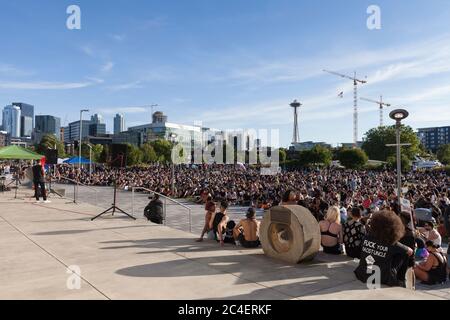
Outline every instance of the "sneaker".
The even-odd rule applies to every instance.
[[[43,202],[47,204],[50,203],[52,202],[49,200],[46,200]]]

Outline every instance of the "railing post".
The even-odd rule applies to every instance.
[[[167,200],[165,196],[164,198],[164,211],[163,209],[164,217],[164,226],[166,226],[166,220],[167,214],[166,216],[167,208]]]
[[[187,209],[189,210],[189,232],[192,233],[192,222],[191,209]]]
[[[135,197],[134,199],[135,193],[135,187],[132,187],[132,214],[134,217],[134,203]]]
[[[76,183],[74,183],[74,204],[76,204]]]

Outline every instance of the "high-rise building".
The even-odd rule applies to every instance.
[[[106,133],[106,124],[102,123],[91,123],[89,126],[89,135],[92,136],[96,137],[101,135],[105,135]]]
[[[116,114],[116,115],[114,118],[114,134],[118,134],[121,132],[125,131],[125,125],[124,116],[121,114]]]
[[[19,107],[11,105],[7,105],[9,106],[4,107],[2,115],[2,122],[3,130],[7,132],[12,138],[20,137],[21,135],[21,110]]]
[[[97,136],[106,134],[106,125],[103,121],[103,117],[102,116],[98,114],[94,114],[91,118],[91,119],[89,127],[89,135],[92,136],[97,137]]]
[[[40,116],[36,116],[36,122],[35,133],[44,135],[47,134],[51,134],[55,135],[58,139],[59,140],[60,139],[61,129],[61,119],[57,117],[45,115],[38,115]]]
[[[21,112],[21,116],[20,121],[21,125],[20,132],[20,137],[31,137],[34,127],[34,106],[29,104],[18,102],[14,102],[12,105],[20,108]]]
[[[64,142],[67,143],[71,143],[80,138],[80,121],[74,121],[76,122],[69,123],[69,125],[68,126],[64,128]],[[82,123],[82,139],[87,137],[89,134],[91,122],[87,120],[83,120]]]
[[[103,123],[103,117],[99,114],[95,114],[91,116],[91,123],[94,124],[98,124]]]
[[[418,136],[425,148],[435,153],[441,145],[448,144],[450,143],[450,126],[446,126],[444,127],[436,127],[422,128],[418,129]]]

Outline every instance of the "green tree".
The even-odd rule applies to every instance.
[[[159,162],[163,162],[170,163],[171,161],[172,143],[166,140],[162,140],[161,139],[153,141],[150,144],[153,148],[156,154],[158,163]]]
[[[110,146],[106,145],[104,146],[103,146],[102,150],[99,155],[98,159],[96,159],[98,163],[107,163],[109,159],[110,155]]]
[[[81,149],[82,153],[82,157],[89,159],[90,156],[92,156],[92,161],[98,163],[102,163],[106,162],[107,157],[103,162],[103,153],[105,146],[99,144],[93,145],[91,145],[92,149],[85,143],[83,143]]]
[[[438,150],[437,153],[437,157],[440,162],[445,165],[449,165],[450,163],[450,144],[445,144],[447,145],[441,145]]]
[[[287,159],[287,153],[286,149],[280,148],[279,151],[279,162],[281,163],[285,163]]]
[[[141,162],[142,164],[143,155],[142,151],[136,146],[129,144],[127,144],[127,166],[131,166],[140,164]]]
[[[49,149],[55,149],[55,147],[58,151],[58,157],[60,158],[64,158],[65,156],[65,151],[63,143],[57,139],[55,135],[49,134],[45,134],[42,138],[40,142],[35,147],[36,152],[43,154]]]
[[[299,164],[302,166],[320,165],[325,166],[329,166],[332,161],[332,152],[328,148],[318,145],[317,145],[312,148],[313,149],[301,151],[300,154]]]
[[[346,168],[351,169],[359,169],[363,167],[367,162],[368,158],[365,152],[361,149],[342,149],[338,154],[338,159],[340,162],[340,164]]]
[[[362,148],[366,153],[368,157],[372,160],[386,161],[390,157],[395,156],[396,151],[395,147],[387,147],[386,144],[396,144],[396,130],[395,126],[386,126],[384,127],[380,127],[369,130],[365,135],[365,140],[363,143]],[[402,147],[402,153],[411,161],[415,156],[421,152],[420,145],[420,141],[413,129],[411,127],[401,125],[401,143],[408,143],[412,145]]]
[[[158,161],[158,157],[154,149],[151,144],[147,143],[146,143],[141,146],[142,156],[142,162],[148,164],[154,163]]]
[[[401,168],[403,172],[407,172],[411,170],[412,166],[412,162],[408,157],[407,155],[403,154],[401,156]],[[391,155],[393,156],[389,156],[387,160],[388,166],[392,169],[396,169],[397,165],[397,159],[396,155]]]
[[[104,149],[104,146],[99,144],[95,144],[97,145],[93,145],[92,150],[93,157],[93,161],[98,163],[100,159]]]

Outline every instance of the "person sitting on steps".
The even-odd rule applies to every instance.
[[[226,228],[229,218],[227,215],[227,210],[229,205],[228,202],[223,200],[220,204],[220,211],[212,215],[209,227],[212,231],[213,230],[217,241],[219,241],[221,246],[224,246],[224,233],[226,232]]]
[[[246,215],[246,219],[241,220],[234,229],[234,236],[237,241],[239,241],[242,246],[246,248],[255,248],[260,246],[259,233],[260,223],[256,219],[256,213],[254,208],[249,208]]]
[[[426,242],[426,248],[430,254],[427,259],[427,260],[418,265],[414,268],[414,272],[417,278],[425,284],[430,285],[440,284],[446,282],[447,278],[447,257],[441,252],[440,247],[435,244],[431,239]]]

